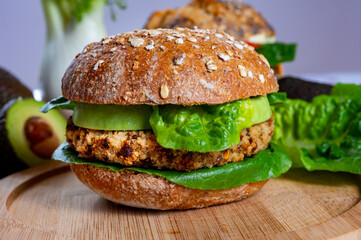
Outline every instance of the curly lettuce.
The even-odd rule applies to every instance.
[[[150,123],[159,144],[165,148],[176,149],[185,149],[189,151],[204,152],[218,151],[226,149],[240,142],[240,133],[242,129],[247,128],[257,123],[265,121],[271,117],[271,112],[268,101],[266,97],[261,96],[256,98],[243,99],[219,105],[201,105],[191,106],[167,105],[155,106],[154,111],[150,118]]]
[[[356,95],[354,86],[337,85],[330,95],[322,95],[315,97],[311,103],[298,99],[292,100],[288,99],[285,103],[272,106],[275,122],[275,129],[273,141],[281,145],[291,158],[293,162],[293,167],[303,167],[310,171],[317,170],[340,171],[361,174],[361,91]]]

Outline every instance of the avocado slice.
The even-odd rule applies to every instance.
[[[20,97],[27,98],[32,98],[33,96],[31,91],[25,86],[13,75],[7,71],[1,68],[0,69],[0,108],[4,106],[6,103],[12,99]]]
[[[259,96],[259,97],[252,98],[252,102],[254,109],[255,113],[251,121],[252,121],[253,124],[257,124],[266,121],[271,118],[272,114],[272,110],[271,110],[269,102],[267,97],[263,96]]]
[[[14,99],[5,104],[0,111],[0,153],[2,165],[0,169],[0,178],[28,167],[38,165],[49,161],[52,153],[65,139],[66,120],[60,113],[54,110],[46,114],[38,112],[45,103],[39,102],[29,98],[30,99]]]
[[[151,129],[149,119],[153,111],[152,107],[147,105],[137,105],[125,106],[110,104],[99,104],[77,103],[74,109],[72,119],[75,125],[81,127],[92,129],[111,130],[142,130]]]

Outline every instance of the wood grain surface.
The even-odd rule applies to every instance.
[[[292,171],[281,177],[270,180],[262,190],[253,196],[238,202],[202,209],[182,211],[159,211],[138,209],[117,205],[103,199],[82,185],[72,173],[67,164],[53,162],[48,164],[33,168],[10,176],[0,181],[0,239],[361,239],[361,210],[360,177],[351,174],[320,172]]]

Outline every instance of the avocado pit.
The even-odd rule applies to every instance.
[[[59,139],[55,133],[51,126],[47,120],[38,116],[34,116],[36,117],[31,117],[26,120],[24,127],[24,132],[30,148],[33,153],[42,158],[50,158],[52,154],[59,145],[60,143]]]

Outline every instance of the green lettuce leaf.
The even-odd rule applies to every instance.
[[[332,89],[330,95],[337,96],[353,98],[361,98],[361,85],[337,83]]]
[[[97,161],[93,161],[79,157],[77,153],[65,142],[53,153],[52,159],[77,164],[90,164],[99,167],[109,168],[114,171],[128,170],[132,170],[162,177],[169,181],[192,189],[213,190],[227,189],[243,185],[244,183],[263,181],[273,177],[279,176],[287,171],[291,166],[291,161],[288,156],[281,147],[276,144],[270,144],[269,148],[256,154],[250,158],[246,158],[242,161],[235,163],[229,163],[222,166],[204,169],[200,169],[188,172],[169,170],[147,169],[135,167],[129,167]]]
[[[273,141],[281,145],[289,155],[293,161],[293,167],[303,167],[310,171],[316,170],[340,171],[361,174],[361,100],[354,98],[349,98],[338,96],[333,96],[321,95],[314,98],[311,103],[298,99],[294,100],[288,99],[285,103],[272,106],[275,122],[275,128]]]
[[[296,44],[273,43],[272,43],[268,44],[265,44],[257,48],[256,51],[264,56],[272,67],[284,62],[286,62],[293,61],[295,57],[296,53]]]
[[[252,120],[254,113],[254,108],[251,99],[245,99],[219,105],[201,105],[184,107],[179,105],[163,105],[154,107],[154,111],[150,119],[150,123],[160,145],[166,148],[175,149],[185,149],[189,151],[205,152],[218,151],[226,149],[239,143],[240,139],[240,133],[243,128],[247,128],[253,125]]]
[[[75,104],[77,103],[66,99],[62,96],[59,97],[54,99],[53,99],[45,104],[39,111],[43,113],[46,113],[52,109],[57,109],[74,110]]]

